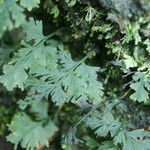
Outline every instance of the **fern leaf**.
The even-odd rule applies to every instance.
[[[91,101],[93,104],[98,103],[102,101],[103,92],[103,88],[101,82],[97,81],[97,72],[99,68],[86,65],[83,60],[77,62],[72,60],[70,54],[61,49],[60,53],[59,51],[58,61],[61,63],[57,66],[58,67],[53,69],[43,68],[39,65],[38,64],[36,68],[31,68],[31,72],[35,78],[40,78],[40,80],[30,80],[27,82],[27,86],[30,86],[37,91],[37,96],[38,98],[43,96],[48,99],[48,95],[51,95],[52,99],[52,101],[59,105],[63,104],[63,103],[71,101],[76,103],[82,100],[86,101],[87,100]],[[95,89],[92,89],[94,85]],[[94,91],[94,93],[91,92]]]
[[[109,112],[105,112],[102,116],[99,114],[93,115],[88,118],[87,123],[88,126],[93,129],[96,129],[95,134],[97,134],[99,136],[103,137],[107,136],[110,131],[112,137],[113,136],[116,134],[117,134],[118,131],[121,126],[121,124],[119,122],[115,121],[112,114],[110,113],[112,112],[107,111]]]
[[[23,90],[24,86],[23,85],[28,76],[24,69],[20,66],[8,65],[4,65],[3,68],[4,75],[0,76],[0,81],[9,91],[13,90],[13,88],[17,86]]]
[[[35,114],[35,120],[37,121],[33,121],[29,116],[24,113],[20,113],[16,115],[15,116],[12,121],[10,125],[9,126],[9,130],[12,132],[7,136],[7,140],[14,144],[15,144],[15,149],[17,148],[18,144],[21,144],[22,148],[26,148],[28,150],[33,150],[39,146],[41,144],[45,144],[43,145],[49,146],[49,144],[48,139],[52,137],[58,129],[49,117],[48,114],[48,103],[47,103],[43,101],[41,102],[37,102],[32,105],[29,111],[33,113],[31,114]]]
[[[148,92],[150,89],[150,80],[149,75],[148,75],[144,72],[138,72],[134,74],[133,79],[135,82],[136,83],[133,83],[129,86],[135,91],[130,97],[131,99],[135,101],[142,102],[147,102],[145,101],[149,100],[149,96]]]
[[[0,11],[1,9],[0,14],[0,38],[3,35],[4,31],[8,29],[10,30],[14,27],[18,27],[19,26],[23,23],[25,19],[25,15],[23,13],[23,8],[19,6],[16,2],[16,0],[7,0],[3,1],[0,5]],[[12,20],[10,16],[10,14],[12,16]]]
[[[40,21],[34,21],[33,18],[30,18],[29,22],[27,22],[23,24],[23,28],[26,33],[26,41],[34,40],[36,42],[34,43],[39,43],[40,41],[44,39],[44,37],[42,29],[42,22]]]
[[[123,148],[121,149],[126,150],[149,150],[150,146],[150,141],[149,136],[150,138],[150,133],[145,131],[142,129],[136,129],[138,130],[128,131],[124,131],[124,130],[119,133],[119,134],[115,136],[114,140],[115,144],[119,144],[117,143],[123,144]]]
[[[113,141],[105,141],[101,143],[97,150],[120,150],[120,148],[118,148],[118,147],[114,145]]]
[[[41,66],[45,66],[54,67],[56,66],[57,57],[56,52],[57,52],[57,48],[50,45],[46,46],[44,45],[44,41],[40,43],[34,45],[30,45],[22,41],[22,43],[21,43],[23,47],[18,50],[14,57],[14,58],[8,63],[12,65],[5,65],[3,70],[4,74],[4,75],[1,76],[1,80],[0,81],[5,85],[8,90],[13,90],[13,88],[17,87],[17,86],[22,89],[23,89],[23,84],[27,78],[28,77],[28,73],[27,75],[26,70],[30,68],[34,64],[38,62]],[[35,27],[36,25],[33,20],[31,19],[29,23],[30,26],[31,24],[31,28],[26,27],[27,39],[28,40],[32,40],[33,38],[36,42],[40,42],[44,37],[42,33],[42,28],[41,23],[37,23],[40,27],[41,28],[41,32],[39,31],[37,34],[38,28]],[[28,37],[32,34],[30,33],[31,31],[33,35],[36,35],[29,38]],[[34,28],[32,28],[33,22],[34,24],[35,30],[31,30]],[[41,37],[40,34],[40,32],[41,33]]]

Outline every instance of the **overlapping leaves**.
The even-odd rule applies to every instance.
[[[121,126],[121,124],[115,120],[114,119],[112,113],[108,111],[109,112],[105,112],[102,116],[100,113],[96,112],[96,115],[95,113],[90,117],[88,118],[87,123],[88,126],[93,129],[96,129],[95,134],[97,134],[99,136],[104,137],[108,135],[109,132],[112,135],[110,136],[114,136],[118,131]]]
[[[18,87],[23,90],[25,82],[26,82],[26,86],[31,86],[37,93],[33,95],[33,99],[41,99],[44,97],[47,99],[50,94],[52,98],[52,101],[59,105],[69,101],[76,102],[84,100],[88,100],[94,104],[99,103],[102,99],[103,94],[103,90],[102,83],[97,80],[97,73],[99,70],[99,68],[86,65],[85,60],[90,56],[84,56],[86,57],[79,61],[73,61],[69,53],[65,51],[62,45],[58,46],[56,41],[50,40],[49,45],[45,45],[45,41],[51,36],[45,37],[42,32],[42,23],[38,21],[35,22],[32,18],[30,21],[23,25],[24,29],[26,33],[26,40],[21,42],[22,46],[8,65],[4,65],[3,68],[4,75],[0,76],[1,83],[9,90],[13,90],[13,88]],[[29,75],[34,77],[26,81]],[[33,42],[33,44],[29,44],[28,41]]]
[[[88,100],[94,103],[94,104],[98,103],[102,100],[103,92],[103,88],[101,82],[97,81],[97,72],[99,68],[86,65],[84,62],[85,58],[77,62],[73,61],[68,53],[64,51],[62,46],[59,47],[59,52],[58,59],[59,63],[58,67],[54,69],[42,68],[41,66],[37,65],[35,67],[31,68],[31,72],[30,72],[34,77],[39,78],[40,76],[40,80],[35,79],[29,80],[27,82],[27,86],[30,86],[37,91],[37,95],[32,97],[36,99],[40,99],[45,96],[46,100],[50,94],[52,97],[52,101],[56,103],[58,105],[60,105],[66,102],[72,101],[73,102],[78,102],[84,100],[84,101]],[[93,90],[93,86],[95,87]]]
[[[120,144],[122,146],[122,150],[136,150],[134,149],[141,150],[149,150],[150,146],[150,133],[146,131],[143,129],[139,129],[131,131],[126,130],[124,124],[119,122],[114,119],[112,113],[108,111],[109,112],[105,112],[105,110],[102,116],[99,112],[94,112],[89,118],[88,117],[87,124],[91,129],[96,130],[95,133],[97,136],[101,137],[105,137],[110,135],[113,139],[113,141],[107,143],[107,141],[103,143],[105,145],[101,145],[101,149],[102,147],[106,149],[107,149],[111,148],[115,150],[118,149],[118,150],[120,149],[119,146]],[[116,146],[113,146],[114,145]]]
[[[26,70],[30,68],[32,65],[33,64],[37,62],[41,65],[44,66],[46,65],[48,60],[51,59],[51,61],[50,62],[54,60],[56,57],[55,52],[56,54],[56,47],[52,46],[54,45],[46,46],[44,45],[44,41],[40,43],[39,42],[43,40],[44,36],[42,32],[42,25],[40,21],[35,22],[31,19],[29,23],[24,24],[24,29],[27,35],[26,37],[26,41],[34,40],[35,41],[33,45],[29,44],[24,41],[21,42],[22,46],[23,47],[19,49],[17,53],[13,54],[15,55],[13,59],[10,61],[8,65],[4,65],[3,68],[3,72],[5,74],[0,77],[1,84],[2,82],[6,88],[11,91],[13,88],[17,87],[17,86],[23,90],[23,85],[26,80],[28,77]],[[30,37],[31,33],[35,36]]]
[[[23,7],[22,7],[18,4],[18,0],[5,0],[0,3],[0,38],[1,38],[3,34],[6,30],[10,30],[14,28],[19,27],[25,20],[25,16],[23,12],[25,7],[26,8],[29,10],[31,10],[31,9],[38,6],[39,2],[39,0],[31,0],[29,1],[21,0],[20,3]]]
[[[125,150],[135,150],[133,149],[142,150],[149,150],[150,148],[150,133],[145,131],[142,129],[139,129],[131,131],[126,131],[122,130],[116,137],[115,135],[114,142],[117,146],[117,144],[121,144],[123,145],[122,149]]]

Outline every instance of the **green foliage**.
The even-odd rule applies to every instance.
[[[136,72],[133,77],[133,80],[136,82],[131,84],[131,86],[130,84],[131,88],[136,92],[130,96],[131,99],[135,101],[142,102],[147,102],[148,99],[149,101],[149,95],[148,91],[150,90],[150,81],[149,74],[148,74],[145,72]]]
[[[28,76],[24,70],[21,66],[7,65],[6,64],[3,68],[3,71],[5,75],[1,76],[0,79],[1,81],[8,90],[12,90],[15,85],[16,87],[16,85],[23,90],[23,83],[27,78]],[[19,71],[19,75],[18,73]]]
[[[141,150],[149,150],[150,146],[150,133],[141,129],[130,131],[125,130],[125,125],[123,122],[121,123],[115,120],[114,119],[112,114],[113,113],[109,112],[107,108],[106,111],[103,112],[103,116],[100,114],[96,112],[96,114],[94,113],[89,117],[87,121],[87,125],[92,129],[96,129],[95,134],[97,134],[97,136],[104,137],[108,136],[108,133],[110,133],[110,136],[114,138],[113,141],[107,141],[103,143],[102,144],[99,148],[104,149],[110,149],[115,150],[119,149],[118,144],[121,144],[123,150],[128,150],[126,149],[132,150],[136,149]],[[93,141],[88,141],[88,143],[91,142],[95,142]],[[113,146],[114,145],[116,146]]]
[[[50,118],[48,117],[47,110],[47,103],[43,102],[39,102],[37,103],[36,103],[32,106],[31,111],[33,114],[34,112],[36,116],[36,120],[39,120],[37,121],[33,121],[29,116],[24,113],[20,113],[16,115],[15,116],[13,120],[9,126],[9,130],[12,132],[8,137],[7,135],[7,140],[15,144],[15,148],[16,150],[19,143],[20,143],[22,147],[27,149],[28,150],[33,150],[41,144],[43,144],[47,146],[49,146],[48,141],[48,139],[52,137],[55,133],[57,130],[57,128]]]
[[[13,50],[14,49],[2,49],[1,47],[0,52],[0,62],[1,60],[0,65],[3,65],[4,63],[8,63],[10,59],[10,55]]]
[[[89,100],[93,102],[94,104],[98,103],[102,100],[103,92],[103,88],[101,83],[97,81],[97,74],[96,74],[99,68],[88,66],[84,63],[85,58],[87,57],[84,58],[80,61],[76,62],[71,59],[70,55],[66,53],[63,49],[63,47],[59,47],[61,48],[60,52],[58,56],[60,63],[57,68],[52,69],[50,70],[46,68],[42,68],[38,66],[38,67],[34,68],[34,72],[31,67],[31,73],[34,74],[34,77],[39,77],[42,79],[40,80],[31,80],[27,81],[27,85],[30,86],[37,91],[37,94],[35,99],[40,99],[43,97],[48,98],[48,96],[51,92],[52,100],[52,101],[56,103],[58,105],[60,105],[66,102],[72,101],[73,102],[77,102]],[[95,85],[95,88],[92,92],[91,90]]]
[[[0,4],[0,10],[1,10],[0,14],[1,12],[0,17],[0,25],[1,23],[0,30],[0,37],[1,37],[4,31],[8,29],[10,30],[14,27],[18,27],[21,23],[22,24],[25,18],[25,17],[23,13],[22,14],[23,10],[15,1],[16,0],[6,0]],[[12,19],[14,20],[14,24],[10,17],[10,13],[12,17]]]
[[[8,29],[9,30],[13,29],[14,26],[15,28],[20,26],[25,20],[25,16],[23,12],[25,7],[26,8],[29,10],[32,10],[32,8],[37,7],[39,2],[39,0],[33,1],[35,0],[32,0],[28,2],[24,0],[22,0],[20,1],[20,5],[16,2],[19,0],[3,0],[5,1],[1,2],[0,7],[0,11],[1,9],[0,14],[0,37],[2,37],[2,36],[4,32],[4,31]],[[24,8],[20,7],[23,6]]]
[[[31,45],[23,41],[21,43],[23,47],[19,49],[18,53],[15,54],[15,56],[10,63],[12,65],[4,65],[3,68],[4,76],[3,74],[0,78],[1,82],[5,85],[8,90],[13,90],[13,88],[18,86],[20,88],[23,90],[23,85],[28,76],[27,72],[25,70],[29,69],[32,65],[33,64],[37,62],[41,64],[42,65],[46,65],[47,59],[51,55],[49,50],[51,49],[54,49],[55,51],[55,47],[50,47],[50,49],[48,49],[48,47],[44,45],[44,36],[42,33],[42,26],[40,22],[37,22],[37,24],[35,24],[32,18],[29,23],[30,25],[30,26],[26,24],[24,25],[24,29],[26,33],[26,41],[29,41],[34,40],[34,45]],[[36,34],[31,34],[32,32]],[[40,30],[37,28],[40,27]],[[32,37],[29,36],[32,35]],[[37,27],[35,28],[32,27]],[[40,42],[42,43],[39,43]]]
[[[93,115],[93,116],[88,119],[87,124],[90,128],[95,129],[96,129],[95,134],[99,135],[97,136],[101,136],[103,137],[107,136],[110,131],[111,136],[114,136],[117,132],[121,126],[121,123],[118,122],[114,120],[113,116],[107,109],[107,112],[104,112],[103,116],[102,116],[98,113]]]
[[[71,7],[75,5],[77,1],[78,0],[65,0],[65,1],[69,7]]]
[[[44,4],[44,7],[47,11],[47,13],[51,14],[55,17],[53,18],[57,18],[58,17],[60,12],[58,6],[54,4],[52,0],[46,0]]]
[[[125,23],[128,24],[126,26],[127,34],[124,36],[123,43],[128,43],[133,40],[135,43],[135,45],[138,45],[139,42],[141,42],[141,37],[139,33],[140,28],[140,24],[137,22],[131,24],[130,22]]]
[[[102,142],[100,148],[99,146],[98,150],[121,150],[119,148],[114,145],[112,141],[104,141],[106,142]]]
[[[50,149],[57,149],[72,150],[76,149],[97,150],[150,150],[149,113],[149,109],[150,99],[149,95],[150,89],[150,31],[150,10],[149,12],[150,3],[145,0],[121,0],[101,0],[97,1],[83,0],[67,0],[63,1],[55,0],[32,0],[28,1],[22,0],[4,0],[0,2],[0,63],[1,69],[0,82],[4,86],[0,91],[1,98],[0,99],[3,103],[0,102],[0,113],[3,122],[0,129],[0,134],[5,134],[7,129],[4,125],[8,123],[13,114],[16,114],[8,126],[9,134],[6,139],[14,144],[16,150],[19,145],[26,150],[32,150],[42,145],[48,147],[50,144]],[[7,107],[7,102],[12,99],[14,105],[11,109]],[[8,118],[2,117],[5,113],[8,114],[12,113]],[[20,106],[13,113],[12,110],[16,105]],[[81,139],[76,137],[84,137],[85,144]],[[72,127],[70,126],[74,121],[78,121]],[[76,143],[76,146],[70,145]],[[76,111],[78,107],[80,111]]]
[[[119,148],[114,145],[113,141],[105,141],[101,143],[98,143],[93,139],[89,137],[85,137],[86,143],[85,141],[86,145],[91,149],[89,150],[92,150],[96,148],[98,150],[121,150]]]
[[[32,0],[28,1],[24,0],[20,0],[20,5],[24,7],[30,11],[35,7],[38,7],[38,5],[40,2],[40,0]]]
[[[40,76],[41,80],[31,80],[27,81],[27,86],[31,86],[37,92],[36,96],[34,94],[35,99],[48,98],[48,96],[51,92],[52,100],[54,103],[55,101],[58,106],[66,102],[72,101],[91,100],[94,104],[98,103],[102,100],[103,92],[103,88],[101,83],[97,81],[97,73],[99,70],[99,68],[86,65],[84,62],[89,57],[88,55],[80,61],[76,62],[72,60],[71,56],[65,52],[62,46],[57,47],[53,47],[53,43],[49,45],[45,46],[44,43],[47,39],[47,37],[43,36],[42,31],[42,26],[40,22],[33,23],[35,22],[31,18],[29,24],[24,24],[24,29],[26,33],[26,41],[34,40],[34,45],[29,45],[22,41],[23,48],[21,48],[12,61],[13,65],[4,65],[3,72],[4,70],[4,74],[1,78],[1,82],[6,86],[8,90],[12,90],[13,88],[17,86],[23,90],[23,85],[28,77],[28,73],[24,70],[30,69],[29,74],[37,78]],[[58,47],[59,51],[58,57],[56,54]],[[92,91],[93,86],[96,88]],[[32,64],[37,64],[36,67]],[[59,62],[59,65],[55,64]],[[50,62],[47,61],[50,60]]]
[[[26,33],[26,41],[34,40],[35,44],[37,44],[41,41],[42,41],[44,37],[43,33],[42,29],[43,31],[42,26],[42,22],[40,21],[36,21],[36,22],[32,19],[34,18],[30,18],[30,21],[25,23],[23,26],[23,28]]]
[[[131,132],[123,131],[121,131],[114,139],[114,143],[116,144],[121,143],[123,144],[123,148],[121,149],[126,150],[128,149],[131,150],[135,149],[140,150],[149,150],[150,146],[150,139],[147,139],[147,137],[150,137],[150,134],[142,129],[138,129],[140,130],[129,131]]]

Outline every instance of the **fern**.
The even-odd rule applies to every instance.
[[[114,145],[112,141],[104,141],[106,142],[102,142],[98,148],[98,150],[120,150],[120,148]]]
[[[76,62],[72,60],[70,55],[66,53],[63,49],[63,47],[59,47],[60,51],[58,57],[58,61],[61,63],[57,66],[58,67],[53,69],[43,68],[39,65],[34,66],[36,67],[31,68],[31,72],[29,73],[33,74],[34,78],[39,78],[40,76],[40,80],[34,79],[36,80],[29,80],[26,82],[27,86],[31,86],[33,88],[32,89],[36,90],[37,94],[33,96],[33,99],[42,99],[44,96],[47,100],[49,95],[49,93],[52,97],[52,101],[59,105],[63,104],[63,103],[71,101],[76,103],[77,102],[90,100],[89,101],[95,104],[100,102],[101,101],[102,101],[103,92],[103,88],[101,83],[97,81],[97,74],[96,74],[99,68],[88,66],[84,63],[85,58],[87,57],[84,58],[80,61]],[[94,86],[95,88],[92,93],[91,90]]]
[[[113,135],[117,134],[118,131],[121,126],[121,124],[119,122],[115,121],[111,113],[112,112],[107,111],[109,112],[104,112],[103,116],[101,117],[102,116],[98,113],[95,114],[87,120],[87,124],[90,128],[95,129],[96,129],[95,134],[98,134],[96,135],[104,137],[108,135],[108,133],[111,133],[111,136],[115,136]]]
[[[24,22],[25,18],[25,17],[23,13],[22,14],[23,10],[15,1],[16,0],[7,0],[3,1],[0,5],[0,11],[1,9],[0,16],[0,25],[1,23],[0,30],[0,37],[2,37],[4,31],[8,29],[11,30],[14,26],[17,27]],[[15,23],[14,21],[14,24],[10,17],[10,13],[11,14],[13,19],[14,19]]]
[[[25,24],[24,27],[24,29],[27,35],[26,37],[26,41],[31,41],[32,39],[36,42],[35,43],[34,45],[30,45],[27,43],[23,41],[21,43],[23,47],[20,49],[19,49],[18,53],[16,53],[14,58],[9,63],[9,65],[4,65],[3,68],[4,76],[3,74],[0,78],[1,82],[5,85],[8,90],[13,90],[13,88],[18,86],[20,88],[23,90],[24,87],[23,86],[24,83],[28,77],[26,70],[30,68],[34,63],[38,62],[42,65],[46,65],[47,61],[51,56],[50,51],[52,50],[56,50],[56,48],[52,46],[50,47],[44,45],[45,40],[43,40],[44,35],[42,34],[42,26],[40,22],[36,22],[39,24],[37,24],[31,19],[29,23],[31,25],[29,26]],[[35,33],[34,36],[30,37],[31,33]],[[41,29],[33,28],[31,27],[40,27]],[[37,43],[37,42],[41,42],[42,43]],[[37,32],[38,30],[38,34]]]
[[[148,74],[145,72],[136,72],[133,77],[133,81],[134,79],[135,83],[133,83],[129,86],[136,92],[134,93],[129,97],[132,99],[132,100],[140,102],[147,102],[149,99],[149,95],[148,91],[150,90],[150,81],[149,74]]]
[[[40,22],[35,22],[31,18],[29,22],[23,26],[26,33],[26,41],[34,40],[34,44],[30,45],[24,42],[21,43],[24,47],[20,49],[18,53],[15,54],[15,56],[10,63],[12,65],[4,65],[3,73],[5,74],[0,77],[1,84],[2,82],[8,90],[13,90],[13,88],[17,86],[23,90],[25,82],[27,86],[30,86],[37,91],[37,95],[32,98],[41,99],[44,97],[48,98],[48,96],[50,93],[52,97],[52,101],[59,105],[70,101],[74,102],[78,102],[82,100],[88,100],[94,104],[99,103],[102,99],[103,95],[103,91],[102,83],[97,80],[97,73],[99,70],[99,68],[86,65],[85,60],[90,56],[87,56],[80,61],[76,62],[72,60],[71,56],[64,50],[62,46],[59,46],[59,51],[57,50],[58,48],[52,45],[44,45],[44,42],[52,35],[45,37],[42,32],[42,26]],[[26,81],[29,75],[32,75],[36,78],[41,78],[41,80],[30,80]],[[56,55],[57,51],[60,52],[58,56]],[[28,68],[30,70],[29,74],[27,72]],[[35,69],[35,63],[37,67]],[[95,87],[93,90],[93,86]],[[56,64],[59,63],[59,65]]]
[[[18,3],[17,4],[18,0],[4,0],[4,1],[0,3],[0,11],[1,9],[0,16],[0,22],[1,26],[0,27],[0,36],[1,38],[3,34],[7,29],[9,30],[13,29],[15,26],[15,28],[20,26],[25,20],[25,16],[23,12],[25,7],[26,8],[29,10],[32,10],[32,8],[37,7],[39,3],[39,0],[33,1],[35,0],[32,0],[28,2],[24,0],[21,0],[20,3],[24,8],[22,8]]]
[[[90,147],[90,150],[95,150],[93,149],[102,150],[120,150],[120,148],[118,148],[118,147],[114,145],[113,141],[105,141],[101,143],[99,143],[93,139],[89,137],[85,137],[84,140],[85,138],[85,142],[89,149]]]
[[[38,121],[33,121],[28,115],[24,113],[20,113],[16,115],[10,125],[9,124],[9,129],[12,133],[11,134],[7,136],[7,140],[14,144],[15,144],[15,149],[17,149],[19,143],[20,143],[22,147],[27,149],[28,150],[33,150],[39,146],[41,144],[45,144],[43,145],[49,146],[48,141],[55,133],[58,129],[49,117],[47,113],[47,103],[43,102],[40,102],[33,104],[30,111],[36,115],[36,120]]]
[[[41,30],[43,30],[42,26],[42,22],[40,21],[34,21],[33,18],[30,18],[29,22],[27,22],[23,24],[23,28],[26,34],[26,41],[34,40],[35,44],[37,44],[44,39],[43,31]]]
[[[125,150],[129,149],[130,150],[135,150],[133,149],[142,150],[149,150],[150,146],[150,138],[149,140],[150,134],[142,129],[137,129],[139,130],[129,131],[131,132],[127,131],[121,131],[114,139],[115,144],[121,143],[123,144],[123,148],[121,149]]]
[[[118,121],[114,120],[112,113],[107,110],[109,109],[106,109],[103,113],[103,115],[99,114],[98,112],[94,112],[91,116],[90,115],[87,121],[86,121],[88,126],[92,129],[95,130],[96,128],[95,134],[97,134],[97,136],[104,137],[108,136],[109,134],[107,133],[110,133],[110,135],[113,139],[113,142],[115,143],[109,142],[111,143],[107,142],[102,146],[99,148],[103,148],[108,149],[114,146],[108,146],[111,144],[117,146],[113,148],[116,149],[114,150],[119,149],[119,144],[121,144],[123,150],[128,150],[126,149],[132,150],[136,149],[141,150],[149,150],[150,146],[150,133],[141,129],[130,131],[125,130],[125,124],[121,123]]]

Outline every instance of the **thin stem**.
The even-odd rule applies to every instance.
[[[85,117],[83,117],[74,125],[72,129],[74,129],[86,119],[86,117],[87,117],[94,111],[101,105],[101,103],[98,105],[93,106],[89,112],[85,115],[83,116]]]
[[[47,40],[55,35],[56,35],[62,30],[64,29],[62,28],[60,29],[59,29],[48,35],[44,38],[44,41],[48,41]]]

